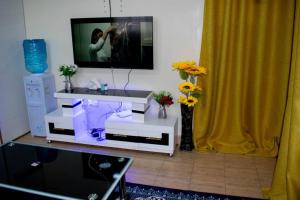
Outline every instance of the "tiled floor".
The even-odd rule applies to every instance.
[[[243,196],[262,198],[261,191],[261,187],[270,187],[276,160],[275,158],[267,158],[238,155],[215,153],[205,153],[176,151],[172,158],[165,154],[126,150],[120,149],[99,147],[66,143],[58,142],[53,142],[48,144],[45,138],[33,137],[28,134],[17,140],[26,143],[34,143],[69,149],[79,149],[84,151],[110,153],[121,155],[131,156],[135,159],[133,164],[127,173],[126,177],[127,181],[136,183],[188,190]]]

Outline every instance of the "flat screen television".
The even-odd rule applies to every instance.
[[[71,19],[71,25],[73,49],[74,62],[78,67],[89,68],[112,68],[135,69],[153,69],[153,17],[147,17],[122,17],[100,18],[76,18]]]

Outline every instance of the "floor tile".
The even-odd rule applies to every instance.
[[[161,167],[159,172],[158,175],[162,177],[172,177],[176,178],[181,179],[181,178],[190,179],[191,177],[193,166],[192,164],[172,162],[168,161],[164,161],[162,167]]]
[[[134,170],[136,172],[134,173],[146,174],[153,175],[157,175],[163,163],[163,161],[161,160],[150,159],[140,158],[135,158],[133,163],[131,167],[130,166],[130,170]]]
[[[227,169],[226,167],[225,172],[225,183],[227,184],[239,186],[251,187],[259,185],[259,181],[258,176],[256,170],[248,169],[229,168]]]
[[[224,183],[216,182],[212,182],[206,183],[208,182],[198,183],[192,183],[191,181],[189,188],[189,190],[201,192],[212,193],[225,194],[225,185]]]
[[[225,178],[224,169],[205,168],[199,168],[195,166],[194,167],[191,178],[191,183],[194,184],[213,183],[225,183]]]
[[[164,158],[165,161],[169,161],[183,163],[188,163],[193,164],[194,162],[195,157],[195,153],[191,152],[181,151],[177,149],[176,150],[173,156],[172,157],[168,156]]]
[[[262,198],[262,194],[261,189],[257,186],[250,187],[246,187],[234,185],[227,185],[226,183],[225,188],[227,196],[228,195],[240,196],[245,197]]]
[[[162,187],[178,189],[184,190],[188,190],[189,189],[190,179],[185,178],[181,178],[171,177],[167,178],[159,176],[157,176],[156,181],[155,179],[154,185]]]
[[[258,178],[260,183],[260,185],[262,188],[271,187],[273,177],[273,173],[261,173],[263,174],[259,174]]]
[[[133,183],[143,184],[148,185],[154,185],[155,179],[156,181],[156,176],[152,175],[145,174],[141,174],[132,172],[128,172],[127,174],[126,172],[126,181]]]
[[[259,174],[271,173],[273,174],[275,169],[276,163],[276,159],[274,158],[255,158],[255,163],[257,170]]]
[[[256,169],[255,161],[253,157],[251,156],[238,155],[226,154],[225,157],[225,168],[232,168],[249,169]]]

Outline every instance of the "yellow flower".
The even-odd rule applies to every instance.
[[[186,93],[194,91],[195,87],[195,85],[193,83],[189,82],[186,81],[186,82],[181,83],[179,86],[179,90],[184,93]]]
[[[186,103],[185,103],[188,107],[192,107],[195,106],[195,105],[198,101],[198,99],[192,96],[188,96],[187,99]]]
[[[188,99],[184,96],[180,96],[177,102],[179,103],[186,104],[187,100]]]
[[[199,70],[201,74],[205,74],[206,76],[207,72],[207,68],[200,66],[199,65]]]
[[[185,68],[185,72],[191,75],[198,76],[203,74],[207,74],[207,69],[205,67],[197,66],[192,66],[190,67],[186,69]]]
[[[202,88],[198,86],[195,86],[194,92],[195,91],[202,91]]]
[[[175,70],[186,70],[195,65],[196,64],[195,61],[179,61],[181,62],[177,62],[172,65],[174,71]]]

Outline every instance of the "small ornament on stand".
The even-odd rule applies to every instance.
[[[168,107],[174,103],[173,100],[173,98],[170,92],[165,91],[161,91],[157,93],[155,93],[153,94],[154,98],[159,105],[160,105],[158,114],[158,118],[167,118],[166,106]]]

